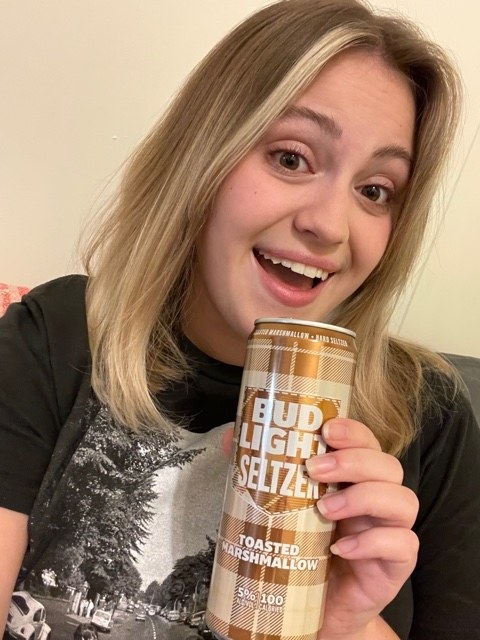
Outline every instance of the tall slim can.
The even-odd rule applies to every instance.
[[[325,324],[285,319],[259,319],[249,339],[236,420],[233,451],[227,483],[206,613],[207,624],[219,638],[238,640],[315,640],[322,623],[326,592],[331,543],[334,525],[320,515],[315,503],[330,488],[312,481],[306,473],[305,460],[327,449],[319,431],[325,421],[336,416],[346,417],[349,411],[356,358],[355,333],[347,329]]]

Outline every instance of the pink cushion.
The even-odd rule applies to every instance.
[[[0,316],[3,315],[7,308],[10,303],[20,301],[22,296],[28,292],[29,288],[27,287],[11,285],[0,283]]]

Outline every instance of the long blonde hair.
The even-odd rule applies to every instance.
[[[172,423],[155,401],[155,394],[183,376],[189,367],[177,343],[190,276],[195,266],[195,242],[211,210],[220,183],[240,159],[257,143],[273,121],[306,89],[326,63],[341,52],[360,47],[374,51],[410,79],[417,107],[415,155],[411,179],[400,216],[396,219],[387,250],[377,268],[362,285],[329,319],[357,331],[359,355],[353,413],[372,428],[387,451],[400,452],[415,436],[423,366],[443,367],[441,359],[418,347],[389,338],[387,330],[392,308],[410,273],[421,246],[439,177],[452,141],[458,115],[459,83],[455,69],[444,52],[420,33],[417,28],[403,18],[379,14],[358,0],[280,0],[251,16],[225,37],[193,72],[161,120],[133,154],[116,195],[98,232],[91,238],[84,260],[88,275],[87,312],[93,365],[92,385],[99,398],[109,406],[115,419],[135,429],[145,426],[172,429]]]

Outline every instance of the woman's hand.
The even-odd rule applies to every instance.
[[[390,455],[383,453],[376,438],[366,426],[354,420],[337,418],[325,424],[322,431],[325,442],[335,450],[306,461],[310,478],[323,483],[342,483],[337,492],[324,495],[317,506],[324,517],[337,522],[335,541],[331,548],[334,555],[330,571],[324,622],[318,640],[394,638],[378,618],[378,614],[396,595],[415,567],[418,549],[418,539],[411,529],[418,511],[418,497],[409,489],[402,486],[403,470],[398,460]]]

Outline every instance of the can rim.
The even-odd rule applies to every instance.
[[[337,331],[351,336],[355,338],[356,336],[356,332],[346,328],[335,325],[313,321],[301,320],[293,318],[281,317],[264,317],[255,319],[254,324],[255,325],[262,323],[269,323],[292,324],[302,326],[308,326],[316,328],[320,328]]]

